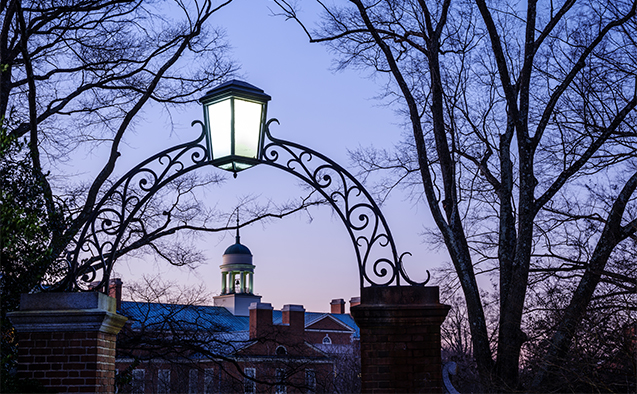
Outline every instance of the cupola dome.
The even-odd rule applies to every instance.
[[[225,250],[224,255],[233,254],[237,254],[248,255],[252,256],[251,251],[246,246],[239,243],[238,237],[237,235],[237,239],[236,243],[230,246]]]

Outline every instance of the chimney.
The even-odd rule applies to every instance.
[[[270,303],[253,302],[249,307],[249,333],[250,339],[254,339],[261,338],[271,333],[273,324],[273,309]]]
[[[296,335],[300,338],[302,338],[305,330],[305,308],[301,305],[292,305],[288,304],[283,306],[282,313],[282,324],[290,326],[289,327],[291,335]]]
[[[350,312],[352,307],[359,305],[360,305],[361,302],[360,297],[352,297],[349,302],[350,304]]]
[[[345,312],[345,301],[342,299],[333,299],[330,304],[331,308],[331,313],[334,314],[344,314]]]
[[[123,281],[119,278],[109,279],[108,296],[115,298],[117,303],[117,310],[118,312],[121,308],[122,290]]]

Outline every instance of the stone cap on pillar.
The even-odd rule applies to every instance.
[[[21,294],[20,310],[7,314],[17,332],[49,332],[58,331],[62,332],[97,331],[113,334],[117,334],[128,319],[116,313],[116,300],[98,292],[86,292],[82,293],[47,293]]]
[[[360,302],[367,305],[434,305],[439,304],[439,286],[372,286],[362,288]]]
[[[352,316],[359,327],[374,325],[381,326],[387,324],[405,324],[409,325],[416,324],[429,324],[440,325],[448,313],[450,306],[439,303],[439,288],[435,286],[373,286],[361,288],[361,304],[350,308]]]
[[[61,293],[47,293],[21,294],[20,306],[19,311],[26,311],[57,310],[98,309],[110,312],[116,312],[116,301],[113,297],[109,297],[102,293],[98,292],[93,292],[71,293],[59,292]]]

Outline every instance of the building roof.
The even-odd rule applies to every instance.
[[[143,326],[151,329],[154,327],[160,328],[169,321],[174,325],[179,325],[179,328],[185,330],[198,328],[218,332],[226,332],[247,331],[249,328],[249,318],[246,316],[236,316],[229,312],[226,308],[217,306],[209,306],[151,303],[122,301],[119,313],[127,317],[131,320],[131,329],[139,329]]]
[[[141,329],[143,324],[145,329],[164,329],[166,324],[178,325],[179,329],[185,330],[204,329],[213,332],[236,333],[249,331],[249,316],[235,316],[224,307],[216,306],[169,304],[122,301],[119,313],[129,318],[132,330]],[[336,314],[317,312],[305,312],[305,327],[309,326],[324,318],[330,317],[336,319],[353,331],[354,338],[360,338],[360,331],[350,314]],[[282,312],[278,310],[273,310],[273,324],[278,325],[282,324]]]

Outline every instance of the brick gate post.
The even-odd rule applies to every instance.
[[[116,336],[128,318],[116,314],[116,300],[96,291],[86,293],[42,293],[21,295],[20,310],[8,314],[17,333],[18,343],[18,377],[37,380],[45,386],[61,393],[71,392],[92,393],[114,393]]]
[[[361,364],[362,370],[362,392],[367,393],[399,393],[416,392],[443,393],[442,375],[440,327],[451,306],[439,304],[439,287],[396,286],[386,287],[374,287],[362,288],[360,305],[351,308],[351,313],[360,329]]]

